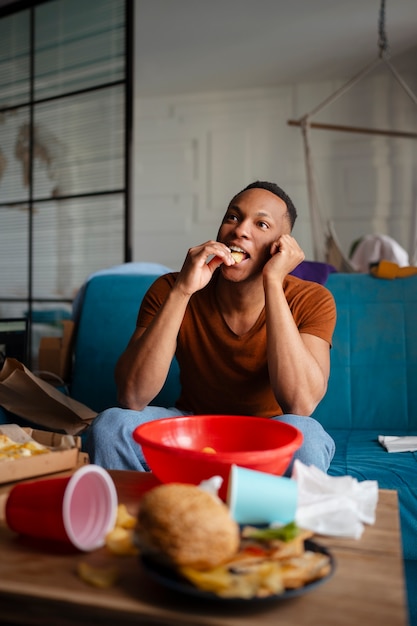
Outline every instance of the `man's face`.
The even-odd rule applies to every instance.
[[[243,260],[230,267],[222,266],[222,271],[230,280],[240,280],[261,271],[263,267],[270,257],[272,244],[283,234],[290,233],[290,224],[287,213],[287,207],[284,201],[274,194],[266,190],[256,188],[242,192],[232,200],[225,214],[216,239],[223,243],[233,250],[239,250],[244,252]]]

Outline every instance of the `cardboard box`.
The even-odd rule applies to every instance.
[[[47,374],[49,373],[59,377],[63,381],[68,382],[71,374],[72,358],[72,351],[74,339],[74,322],[70,320],[64,320],[62,323],[63,329],[63,333],[62,337],[42,337],[40,341],[38,360],[38,367],[42,374],[42,378],[47,379]],[[53,382],[53,378],[48,382]]]
[[[80,465],[88,463],[88,456],[81,452],[81,438],[76,436],[69,439],[68,435],[28,428],[21,429],[36,441],[45,446],[53,448],[50,452],[32,456],[9,460],[0,461],[0,484],[8,483],[74,469]],[[11,436],[7,430],[8,424],[0,427],[0,432]],[[74,447],[62,447],[71,445]]]

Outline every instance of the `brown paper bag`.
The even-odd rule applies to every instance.
[[[30,372],[22,363],[12,358],[7,358],[0,372],[0,405],[15,414],[51,431],[77,435],[83,432],[98,414],[86,406],[61,392],[52,385]]]

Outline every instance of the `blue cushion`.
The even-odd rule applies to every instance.
[[[385,430],[353,430],[336,429],[329,431],[336,444],[336,452],[328,473],[334,476],[351,475],[360,481],[367,480],[376,480],[380,489],[397,490],[399,507],[402,547],[404,561],[406,586],[410,624],[417,624],[417,483],[416,479],[417,471],[417,453],[410,452],[396,453],[388,453],[379,443],[377,439],[379,434],[393,434],[398,435],[417,434],[417,431]]]
[[[326,428],[344,428],[371,429],[377,426],[383,431],[394,427],[405,430],[417,428],[417,325],[415,321],[417,306],[417,275],[402,279],[386,280],[375,278],[369,275],[331,274],[325,286],[333,292],[337,306],[337,321],[331,353],[331,371],[327,393],[313,415]]]
[[[140,304],[147,290],[156,279],[157,275],[138,275],[132,274],[116,275],[106,274],[94,277],[86,285],[81,313],[76,334],[73,370],[74,374],[71,384],[71,396],[98,412],[110,407],[116,406],[117,398],[114,370],[117,360],[126,347],[135,327]],[[173,406],[179,394],[179,372],[177,363],[174,358],[166,384],[159,395],[153,400],[153,405]]]
[[[79,319],[80,313],[83,306],[84,295],[88,283],[96,277],[102,275],[117,275],[124,274],[147,275],[151,275],[155,277],[172,271],[173,270],[161,264],[150,262],[127,262],[124,263],[99,270],[89,275],[86,280],[78,291],[74,299],[73,304],[72,318],[77,324]]]
[[[408,624],[413,625],[417,624],[417,560],[406,560],[404,563],[405,569],[406,585],[406,589],[408,598],[409,620]]]
[[[10,423],[11,420],[10,419],[11,414],[7,410],[2,407],[0,407],[0,424],[5,424]]]
[[[11,423],[16,424],[22,427],[26,427],[38,430],[49,430],[49,429],[29,420],[23,418],[16,414],[9,411],[3,407],[0,407],[0,424],[9,424]]]
[[[361,480],[377,480],[380,489],[386,489],[397,490],[398,494],[404,557],[408,559],[417,559],[417,457],[417,453],[410,452],[396,453],[388,453],[379,443],[377,439],[379,434],[417,434],[399,430],[349,430],[338,429],[328,431],[334,439],[336,444],[336,452],[328,473],[336,476],[349,475]]]

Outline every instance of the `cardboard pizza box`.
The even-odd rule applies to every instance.
[[[14,424],[0,425],[0,434],[5,434],[18,444],[31,439],[49,448],[48,452],[31,456],[26,456],[10,459],[0,459],[0,484],[4,484],[61,472],[74,469],[83,464],[88,463],[88,456],[81,452],[81,437],[27,428],[22,428]]]

